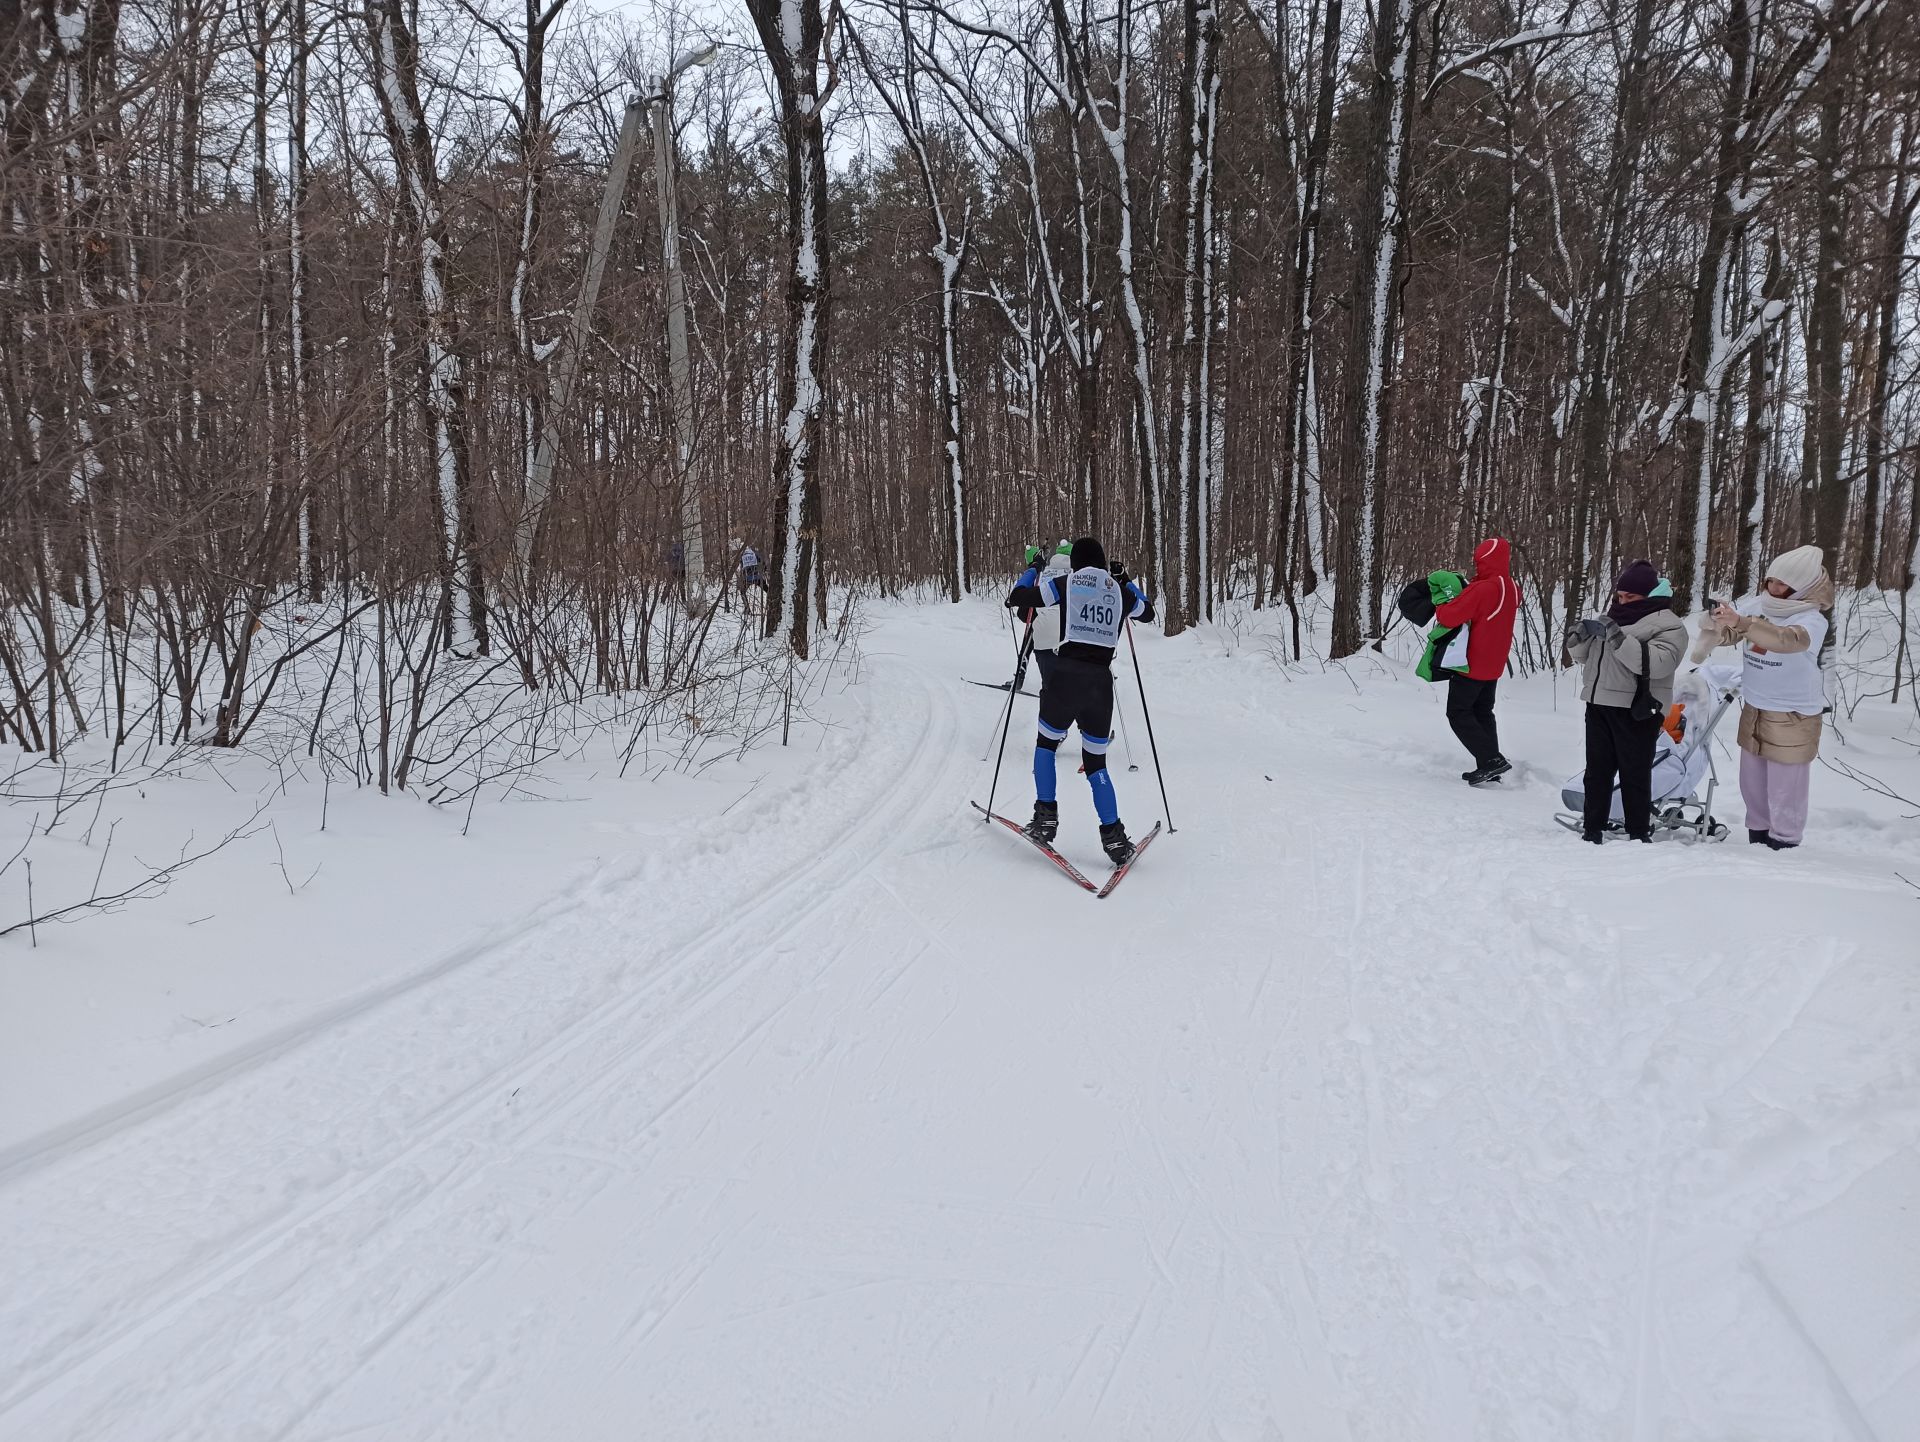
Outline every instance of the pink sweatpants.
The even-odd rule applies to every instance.
[[[1766,760],[1743,749],[1740,753],[1740,788],[1747,809],[1747,828],[1767,831],[1778,841],[1795,844],[1802,840],[1807,819],[1811,763],[1787,763]]]

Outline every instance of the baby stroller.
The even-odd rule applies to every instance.
[[[1652,773],[1652,830],[1656,838],[1667,833],[1688,841],[1725,839],[1729,829],[1713,816],[1712,803],[1718,780],[1710,743],[1718,724],[1740,695],[1741,669],[1727,665],[1708,665],[1676,679],[1675,701],[1658,737]],[[1567,811],[1555,814],[1557,822],[1578,833],[1583,827],[1584,772],[1573,776],[1563,785],[1562,800]],[[1608,827],[1610,833],[1619,833],[1623,826],[1622,802],[1616,782]]]

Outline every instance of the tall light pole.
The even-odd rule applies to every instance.
[[[619,141],[608,174],[577,301],[550,371],[549,398],[541,433],[527,479],[525,501],[515,527],[516,566],[515,582],[523,591],[529,580],[533,547],[550,489],[562,424],[569,415],[571,400],[591,329],[591,322],[619,215],[633,155],[637,149],[643,103],[640,97],[632,98],[625,109]]]
[[[689,595],[699,594],[704,578],[703,526],[699,493],[692,475],[694,420],[687,329],[687,297],[680,261],[672,114],[674,84],[686,70],[712,60],[719,46],[709,43],[676,59],[652,98],[655,164],[666,289],[670,374],[674,414],[682,548]]]

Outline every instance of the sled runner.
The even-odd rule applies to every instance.
[[[1672,835],[1688,841],[1725,839],[1729,829],[1712,814],[1717,775],[1711,744],[1715,729],[1740,696],[1740,670],[1730,665],[1707,665],[1675,679],[1676,718],[1670,716],[1657,741],[1652,774],[1652,831],[1655,836]],[[1562,791],[1563,812],[1556,813],[1556,821],[1577,833],[1583,829],[1584,771],[1569,778]],[[1622,800],[1616,782],[1606,834],[1613,838],[1624,833]]]

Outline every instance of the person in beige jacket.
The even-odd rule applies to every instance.
[[[1617,578],[1613,603],[1604,615],[1577,622],[1567,633],[1568,652],[1583,665],[1581,694],[1586,704],[1586,762],[1582,836],[1585,841],[1601,844],[1611,811],[1617,774],[1624,828],[1629,838],[1650,843],[1652,774],[1662,716],[1671,701],[1673,679],[1687,646],[1687,627],[1673,612],[1671,593],[1649,560],[1635,560]],[[1656,711],[1636,718],[1630,710],[1643,673]]]
[[[1818,654],[1827,634],[1835,592],[1819,547],[1808,545],[1785,552],[1769,565],[1761,594],[1731,606],[1721,603],[1704,619],[1690,658],[1697,664],[1718,646],[1744,643],[1743,702],[1738,734],[1741,757],[1740,784],[1747,811],[1750,842],[1784,850],[1801,844],[1807,816],[1811,766],[1818,752],[1826,701]]]

